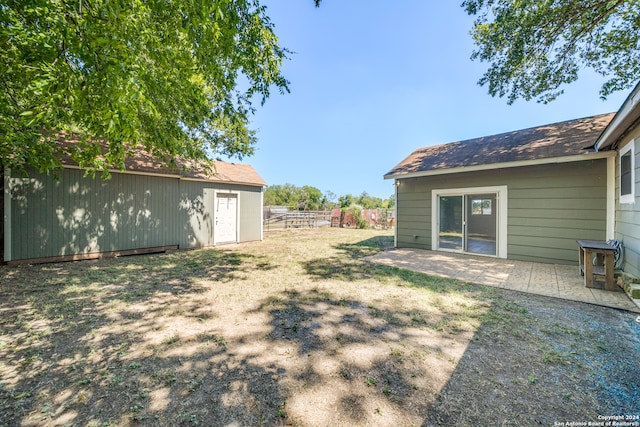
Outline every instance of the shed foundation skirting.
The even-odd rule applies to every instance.
[[[171,245],[167,246],[164,246],[126,250],[94,253],[88,253],[60,256],[37,258],[25,259],[9,261],[5,264],[11,265],[28,264],[35,264],[59,262],[65,262],[98,259],[111,258],[135,255],[149,254],[154,253],[160,253],[177,250],[179,249],[179,245]]]

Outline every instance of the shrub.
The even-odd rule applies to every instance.
[[[347,208],[343,208],[343,217],[346,217],[343,223],[347,226],[354,226],[359,229],[365,229],[369,227],[363,215],[363,210],[361,206],[353,204]]]

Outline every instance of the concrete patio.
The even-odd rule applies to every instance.
[[[548,264],[483,257],[455,253],[413,249],[393,249],[365,258],[371,262],[403,268],[436,276],[451,278],[471,283],[497,287],[506,289],[593,304],[640,313],[640,306],[627,296],[623,290],[611,291],[585,287],[583,278],[579,273],[577,266]]]

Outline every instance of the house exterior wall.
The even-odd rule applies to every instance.
[[[630,144],[635,144],[634,150],[635,164],[635,188],[634,203],[620,203],[620,155],[617,156],[615,164],[615,204],[616,208],[615,213],[615,239],[623,242],[624,250],[624,261],[623,270],[628,273],[636,277],[640,277],[640,197],[638,194],[640,187],[640,126],[626,136],[618,148],[618,151]]]
[[[397,246],[431,249],[432,190],[477,187],[507,186],[508,193],[507,208],[507,259],[566,264],[577,264],[577,239],[604,240],[606,230],[606,195],[607,185],[606,158],[568,163],[528,166],[404,179],[400,179],[397,186]]]
[[[4,231],[11,234],[8,240],[10,253],[3,256],[6,261],[119,251],[177,245],[181,248],[195,248],[213,245],[213,200],[206,200],[205,195],[220,189],[237,191],[240,202],[241,233],[239,241],[260,240],[262,236],[254,231],[260,228],[262,217],[254,200],[260,200],[261,187],[184,180],[174,177],[113,173],[110,180],[86,177],[82,170],[64,169],[59,174],[59,181],[52,176],[31,172],[28,178],[12,177],[8,180],[10,185],[10,225]]]

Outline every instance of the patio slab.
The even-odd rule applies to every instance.
[[[547,264],[482,257],[464,254],[404,248],[390,250],[365,258],[368,261],[385,265],[403,268],[436,276],[450,278],[476,284],[491,286],[523,292],[588,303],[640,313],[640,306],[621,289],[617,291],[608,291],[585,287],[583,278],[579,273],[577,266]]]

